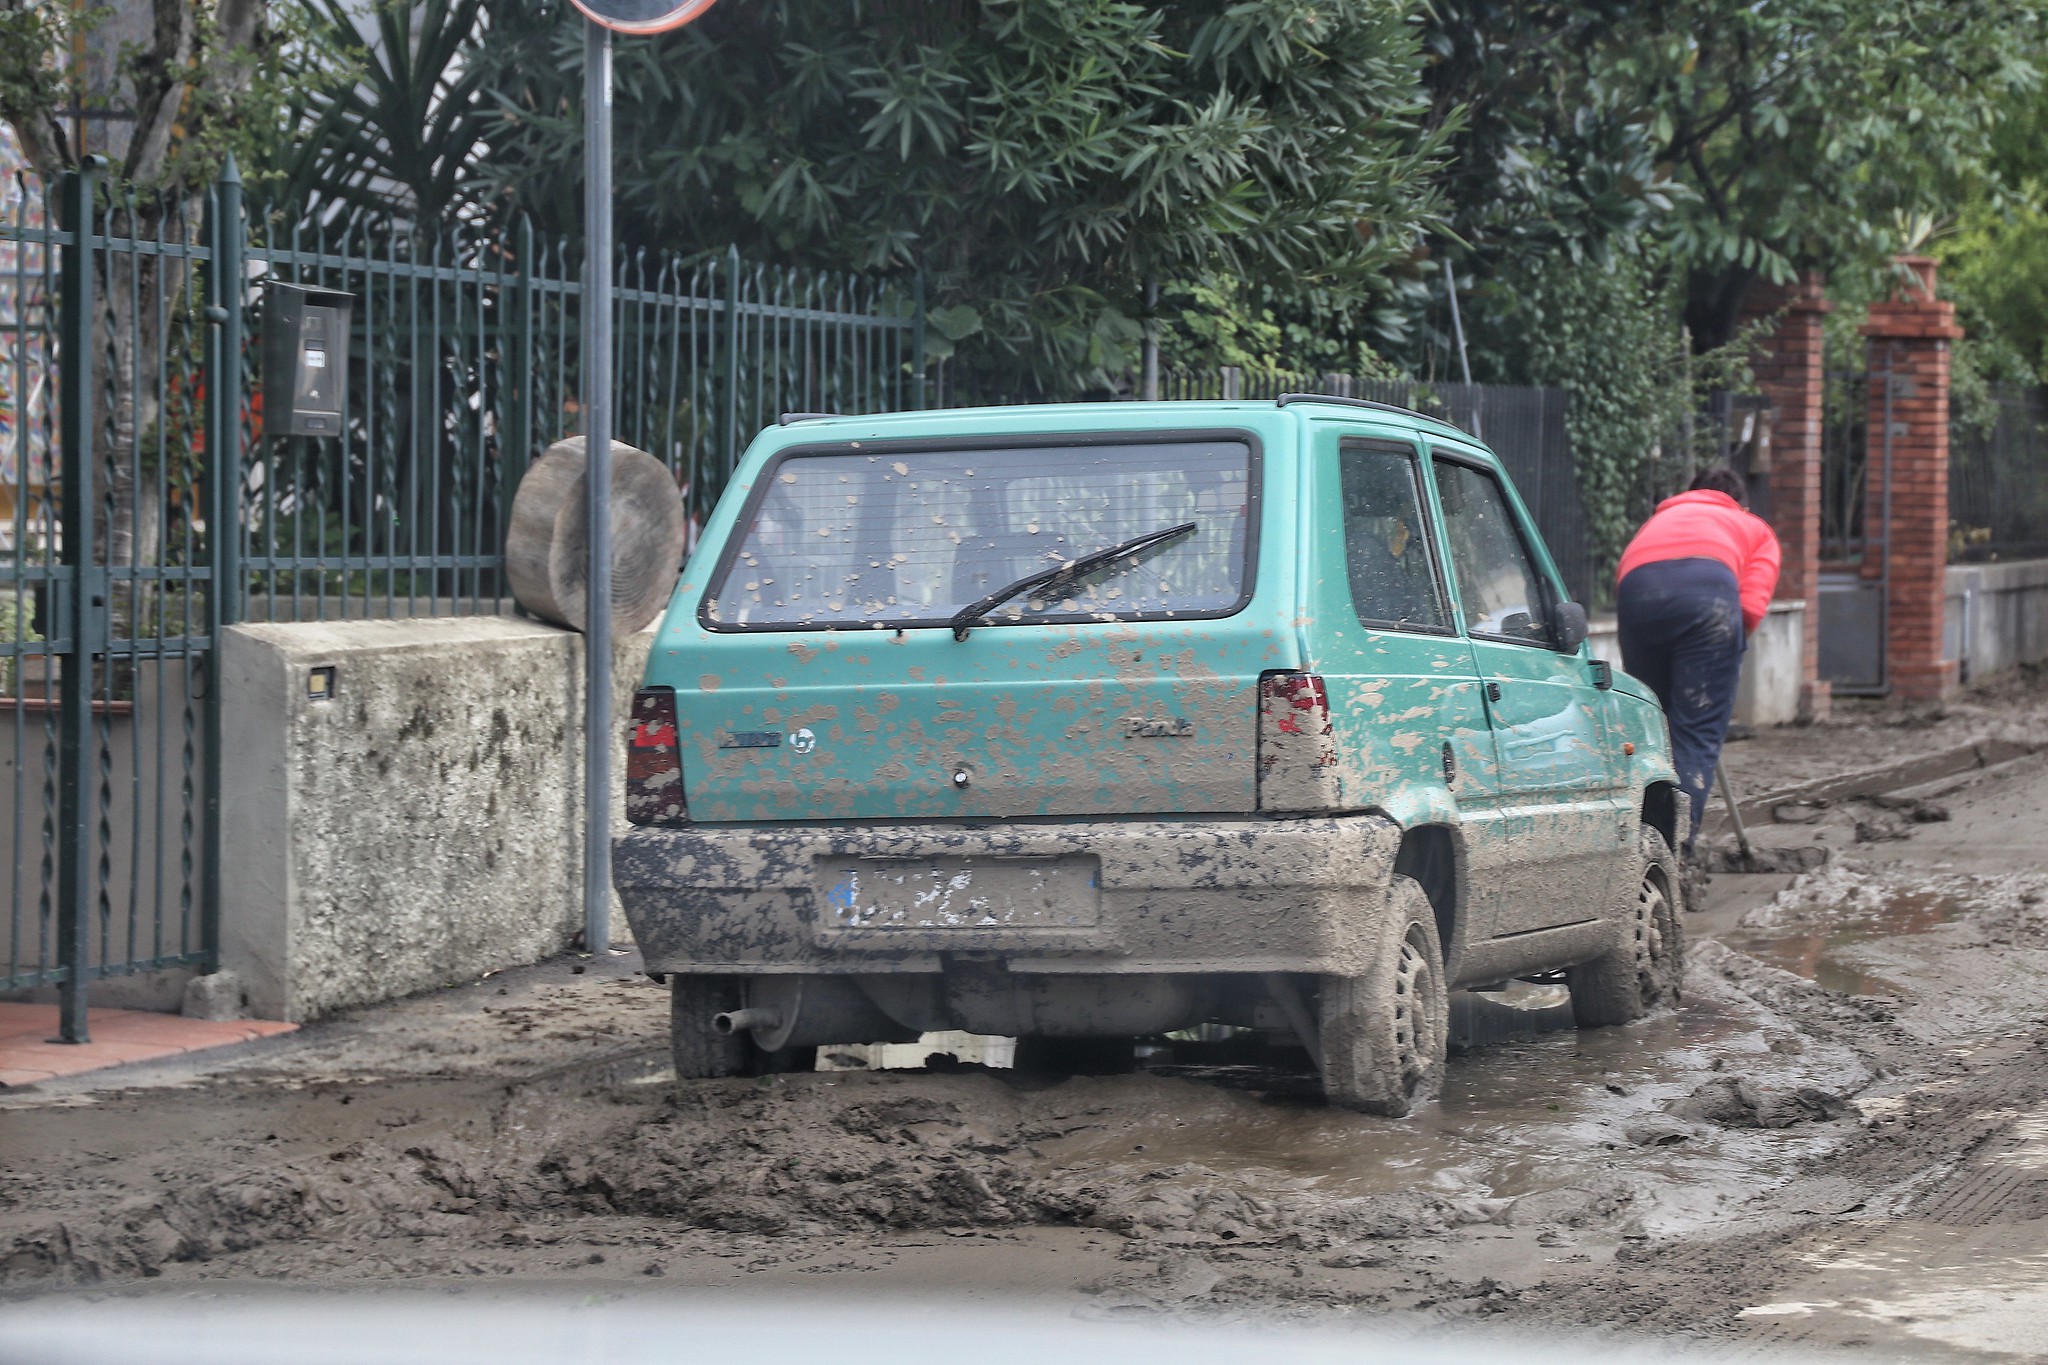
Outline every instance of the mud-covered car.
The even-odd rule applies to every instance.
[[[628,737],[628,831],[615,842],[614,879],[648,970],[671,981],[676,1072],[698,1078],[775,1065],[816,1045],[901,1040],[948,1028],[1019,1038],[1019,1058],[1070,1059],[1209,1023],[1259,1031],[1306,1046],[1333,1103],[1398,1116],[1433,1096],[1443,1075],[1450,990],[1561,972],[1581,1025],[1623,1024],[1675,994],[1681,960],[1674,848],[1684,815],[1655,698],[1585,647],[1586,626],[1493,453],[1463,430],[1421,415],[1355,400],[1290,396],[1264,403],[1126,403],[789,419],[754,441],[721,500],[658,631]]]

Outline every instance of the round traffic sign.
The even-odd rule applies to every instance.
[[[714,0],[571,0],[575,7],[593,22],[618,32],[641,35],[664,32],[687,24],[710,8]]]

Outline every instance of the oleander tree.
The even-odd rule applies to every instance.
[[[1149,283],[1224,281],[1230,289],[1340,297],[1340,311],[1366,322],[1416,269],[1439,212],[1433,176],[1455,119],[1424,131],[1420,35],[1406,0],[1198,0],[1157,8],[1114,0],[733,0],[672,35],[617,45],[617,215],[624,239],[690,251],[736,244],[750,257],[850,270],[924,273],[940,340],[959,345],[959,365],[1013,394],[1072,392],[1122,373],[1136,351]],[[497,11],[478,62],[499,111],[484,174],[503,208],[573,233],[579,207],[581,31],[559,1]]]

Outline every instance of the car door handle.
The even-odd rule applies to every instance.
[[[1502,698],[1502,690],[1499,684],[1493,681],[1488,681],[1485,686],[1486,696],[1490,702],[1498,703]]]

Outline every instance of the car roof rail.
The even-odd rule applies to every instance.
[[[1276,407],[1284,407],[1293,403],[1316,402],[1380,411],[1414,417],[1439,424],[1463,435],[1471,435],[1463,428],[1446,418],[1397,405],[1370,400],[1343,396],[1307,393],[1284,393],[1274,399]]]
[[[800,422],[816,420],[836,419],[844,416],[844,414],[821,412],[783,412],[778,419],[778,425],[785,426]]]

